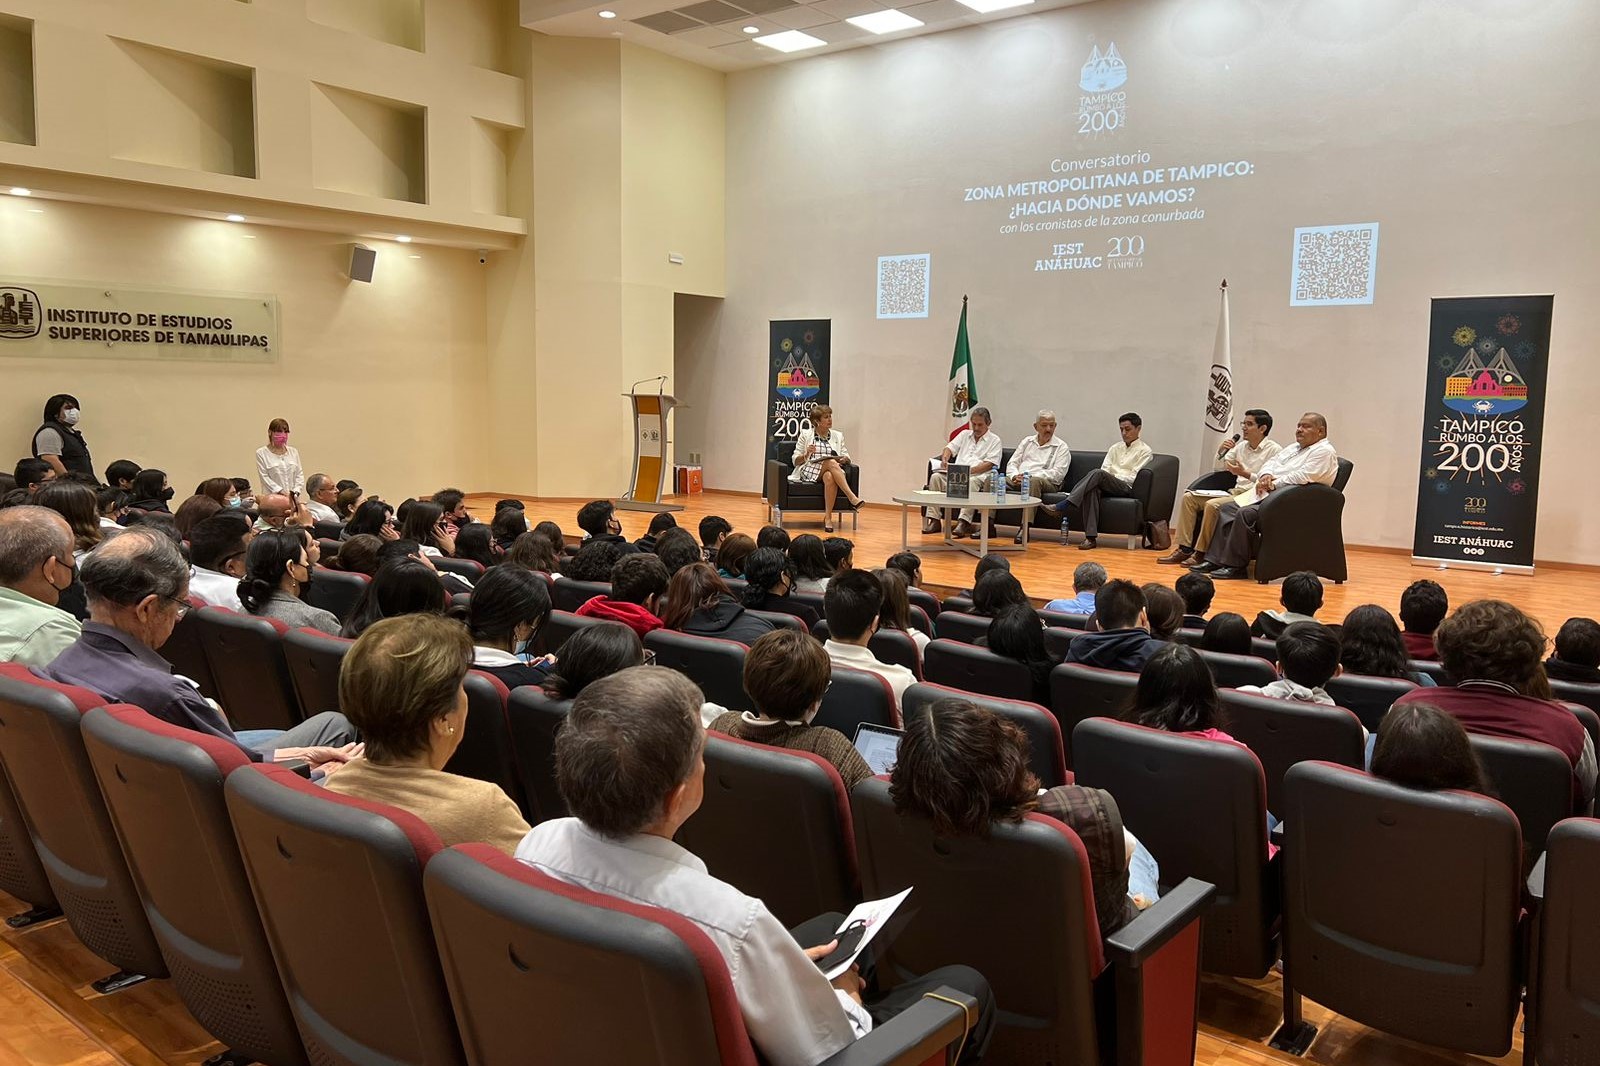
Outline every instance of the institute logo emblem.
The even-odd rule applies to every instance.
[[[1466,354],[1446,380],[1443,401],[1447,407],[1459,412],[1484,417],[1502,415],[1522,408],[1528,401],[1528,388],[1522,374],[1504,348],[1500,347],[1489,363],[1483,363],[1478,347],[1469,347]]]
[[[0,286],[0,339],[25,339],[37,336],[40,331],[43,313],[37,293],[22,287]]]
[[[809,356],[802,352],[798,360],[791,352],[776,374],[775,390],[779,397],[786,400],[806,400],[815,397],[820,390],[820,377],[811,362]]]

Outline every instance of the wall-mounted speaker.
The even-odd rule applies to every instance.
[[[376,256],[375,250],[359,244],[352,245],[349,275],[352,280],[370,283],[373,278]]]

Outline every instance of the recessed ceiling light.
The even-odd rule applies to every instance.
[[[923,26],[925,23],[896,9],[892,8],[848,18],[846,22],[875,34],[884,34]]]
[[[979,13],[988,13],[1000,10],[1031,4],[1034,0],[959,0],[957,1]]]
[[[616,12],[609,10],[603,10],[597,13],[601,19],[615,19],[617,16]]]
[[[758,34],[761,32],[758,26],[743,26],[743,32],[750,35]]]
[[[234,214],[229,214],[225,217],[227,221],[236,223],[245,221],[245,216],[236,213]]]
[[[423,257],[419,254],[410,254],[407,258],[414,259],[420,259]]]
[[[27,210],[31,213],[45,213],[45,210],[41,208],[32,208]]]
[[[395,239],[400,243],[412,243],[412,237],[407,235],[398,235]]]
[[[11,187],[9,191],[10,195],[27,197],[31,195],[31,190],[23,187]]]
[[[790,53],[826,45],[826,41],[797,30],[790,30],[782,32],[753,38],[755,43],[785,53]]]
[[[247,239],[257,239],[256,235],[252,234],[242,234]]]

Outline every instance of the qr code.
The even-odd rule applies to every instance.
[[[1291,306],[1321,306],[1371,304],[1374,300],[1376,261],[1379,233],[1379,223],[1295,228],[1291,288]]]
[[[877,319],[928,318],[929,304],[931,254],[882,256],[878,260],[877,291]]]

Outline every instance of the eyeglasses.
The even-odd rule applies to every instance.
[[[181,621],[192,609],[188,601],[171,596],[164,595],[160,597],[175,606],[177,619]]]
[[[647,649],[644,653],[643,665],[649,666],[655,664],[656,660],[656,653],[652,650]]]

